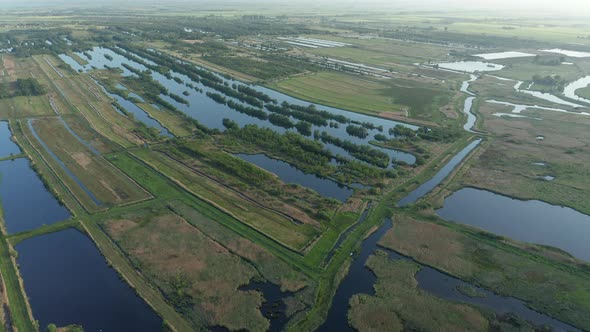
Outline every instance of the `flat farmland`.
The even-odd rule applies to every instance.
[[[438,61],[448,59],[448,47],[423,43],[408,42],[404,41],[381,38],[368,39],[350,38],[345,38],[332,36],[316,35],[315,38],[353,44],[348,47],[324,48],[313,49],[308,52],[324,56],[351,60],[358,62],[380,66],[386,69],[393,66],[405,67],[418,62]]]
[[[174,182],[178,184],[244,223],[263,233],[289,248],[298,251],[302,250],[320,231],[314,224],[297,224],[288,218],[271,210],[264,208],[252,201],[246,199],[235,192],[175,161],[160,153],[147,150],[137,150],[132,153],[147,163],[156,170],[164,174]]]
[[[294,77],[271,84],[270,87],[298,98],[317,103],[357,112],[375,115],[385,115],[389,113],[407,115],[412,118],[433,120],[439,118],[443,115],[438,109],[449,102],[450,98],[439,84],[420,84],[414,80],[392,79],[376,79],[363,76],[332,72],[320,72],[315,74]]]
[[[95,210],[99,208],[130,203],[146,199],[152,196],[132,180],[109,163],[100,156],[93,153],[84,143],[80,141],[67,130],[59,118],[46,118],[41,121],[32,121],[31,125],[37,135],[33,135],[35,140],[37,136],[43,143],[38,149],[45,153],[46,159],[51,161],[55,169],[62,169],[61,179],[68,183],[70,188],[75,188],[74,193],[88,210]],[[64,164],[62,168],[52,155],[46,156],[52,153]]]

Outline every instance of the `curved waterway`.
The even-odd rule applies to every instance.
[[[567,85],[564,89],[564,95],[569,98],[572,99],[590,104],[590,100],[581,97],[576,94],[576,90],[584,88],[590,85],[590,75],[588,75],[573,82]]]
[[[354,192],[353,189],[338,183],[329,179],[323,178],[313,174],[307,174],[286,162],[268,157],[263,154],[235,154],[236,157],[256,165],[278,176],[284,183],[294,183],[314,190],[324,197],[334,198],[344,203]]]
[[[161,98],[173,105],[179,110],[189,116],[196,119],[205,126],[212,129],[226,130],[222,122],[224,118],[228,118],[238,123],[242,126],[252,124],[268,128],[279,133],[283,133],[289,130],[293,131],[296,129],[287,129],[236,111],[225,105],[217,103],[206,95],[207,92],[218,93],[218,92],[198,82],[193,81],[185,75],[171,71],[171,79],[156,72],[152,72],[152,78],[167,88],[170,93],[180,96],[187,101],[188,105],[180,103],[168,96],[160,95]],[[416,130],[417,126],[390,120],[347,111],[303,101],[264,87],[253,85],[247,86],[265,94],[276,100],[278,104],[285,101],[291,104],[303,106],[314,105],[318,110],[322,110],[338,115],[342,115],[349,119],[358,123],[368,122],[374,125],[375,129],[367,129],[369,136],[362,138],[349,135],[346,131],[347,124],[341,124],[337,126],[320,126],[312,125],[312,132],[316,130],[327,133],[332,136],[350,141],[354,143],[368,146],[376,134],[386,134],[397,125],[401,125]],[[125,64],[139,70],[147,70],[146,67],[106,48],[94,48],[90,53],[92,57],[87,66],[82,66],[69,56],[60,54],[61,59],[75,69],[84,72],[89,71],[92,67],[101,68],[121,68],[123,76],[135,75],[121,65]],[[370,147],[384,152],[393,160],[403,161],[409,164],[414,164],[416,160],[415,156],[406,152],[374,146]],[[336,155],[354,159],[347,151],[333,144],[325,143],[326,148]],[[234,80],[219,77],[229,86],[237,85],[242,86],[247,84]],[[243,105],[239,100],[225,96],[230,100]],[[106,53],[114,60],[109,60],[104,57]],[[270,114],[264,107],[263,112]],[[183,92],[189,92],[188,96]]]
[[[91,332],[108,331],[162,331],[162,320],[107,263],[92,241],[85,235],[74,229],[69,229],[56,233],[48,234],[23,241],[15,247],[18,253],[17,261],[34,317],[39,323],[40,329],[44,330],[49,323],[55,323],[58,327],[73,324],[82,325],[85,331]]]
[[[463,188],[445,199],[443,208],[436,211],[438,215],[447,220],[469,225],[503,236],[520,241],[551,246],[561,249],[580,259],[590,261],[590,242],[587,237],[590,232],[590,216],[585,215],[570,208],[552,205],[536,200],[524,201],[511,198],[483,190],[471,188]]]
[[[463,112],[466,114],[467,118],[466,122],[463,127],[464,129],[465,130],[469,132],[473,132],[473,128],[475,124],[477,119],[475,115],[471,112],[473,104],[475,97],[471,96],[471,97],[466,98],[464,105]]]
[[[425,195],[427,194],[445,179],[466,156],[476,147],[481,143],[481,139],[476,139],[464,148],[457,154],[438,171],[435,176],[420,186],[398,202],[398,207],[403,207],[416,202]]]
[[[18,158],[20,159],[0,161],[0,201],[2,205],[3,214],[6,227],[8,233],[16,233],[31,230],[39,227],[68,219],[70,215],[69,211],[57,201],[53,195],[46,189],[43,183],[31,167],[29,160],[25,158]]]
[[[2,142],[0,145],[0,158],[7,157],[21,153],[21,151],[17,144],[12,140],[12,133],[8,125],[8,122],[4,121],[0,121],[0,142]]]

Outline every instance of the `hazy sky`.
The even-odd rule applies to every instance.
[[[464,10],[487,9],[494,8],[504,12],[509,12],[514,16],[522,15],[527,16],[531,11],[551,13],[568,13],[578,16],[590,16],[590,0],[0,0],[0,10],[17,7],[39,7],[74,6],[82,4],[95,6],[108,5],[120,5],[124,4],[135,5],[142,3],[160,5],[178,3],[188,3],[196,5],[205,4],[209,7],[219,6],[223,7],[229,4],[250,3],[266,4],[270,6],[279,6],[283,4],[291,6],[296,3],[308,3],[313,6],[326,5],[337,7],[357,8],[361,9],[378,5],[388,9],[401,10],[411,9],[428,10],[460,9]]]

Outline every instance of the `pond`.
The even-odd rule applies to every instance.
[[[12,140],[12,133],[9,127],[8,122],[4,121],[0,121],[0,141],[2,142],[0,145],[0,158],[7,157],[11,155],[16,155],[21,153],[21,151],[17,144]]]
[[[0,199],[7,231],[11,234],[34,229],[43,225],[47,225],[68,219],[70,215],[69,211],[57,201],[55,197],[46,189],[43,183],[32,168],[28,159],[24,158],[4,161],[0,161]]]
[[[278,176],[284,183],[294,183],[314,190],[324,197],[334,198],[344,203],[354,192],[353,189],[342,185],[329,179],[323,178],[313,174],[307,174],[286,162],[268,157],[263,154],[255,154],[251,155],[245,154],[235,154],[235,156],[258,166]]]
[[[38,322],[42,331],[50,322],[60,326],[75,324],[82,325],[86,332],[111,331],[162,331],[162,320],[108,264],[90,239],[79,231],[72,229],[24,240],[14,248],[19,252],[17,261],[34,317]]]
[[[489,53],[481,54],[475,54],[474,56],[480,57],[486,60],[491,60],[504,59],[511,58],[526,57],[530,57],[535,56],[535,54],[513,51],[508,51],[506,52]]]
[[[488,191],[471,188],[463,188],[445,199],[443,208],[436,211],[438,215],[446,220],[469,225],[503,236],[520,241],[556,247],[565,251],[582,260],[590,261],[590,242],[587,237],[590,232],[590,216],[585,215],[570,208],[552,205],[536,200],[523,201],[500,195]]]
[[[481,143],[481,139],[477,139],[473,141],[447,162],[435,175],[435,176],[420,186],[398,202],[398,207],[403,207],[416,202],[425,195],[427,194],[445,179],[466,156],[476,147]]]
[[[458,71],[470,73],[489,71],[497,71],[502,69],[505,67],[502,65],[485,62],[479,61],[458,61],[460,62],[440,63],[438,64],[439,68],[443,68]]]
[[[206,93],[219,93],[219,92],[199,82],[195,82],[185,75],[173,72],[170,79],[157,72],[152,72],[152,78],[166,87],[168,91],[184,99],[188,104],[181,103],[165,95],[159,95],[163,100],[175,106],[178,110],[195,119],[208,128],[224,130],[222,119],[228,118],[243,126],[249,124],[253,124],[271,129],[282,134],[288,130],[292,131],[296,129],[286,129],[271,123],[237,111],[210,98]],[[336,126],[324,126],[312,125],[312,132],[316,130],[325,131],[330,135],[357,144],[369,146],[369,142],[374,139],[375,134],[388,134],[389,130],[397,125],[401,125],[416,130],[417,126],[342,110],[320,105],[315,105],[316,109],[338,115],[343,115],[351,121],[358,123],[366,122],[373,124],[374,128],[367,129],[367,136],[363,138],[349,135],[346,130],[347,124],[340,124]],[[82,66],[70,57],[66,55],[60,55],[61,59],[76,70],[87,71],[96,68],[117,67],[123,71],[122,76],[129,76],[135,75],[121,65],[125,64],[139,70],[147,70],[145,66],[129,59],[106,48],[95,48],[87,52],[92,55],[88,65]],[[299,100],[267,88],[254,85],[248,85],[253,89],[266,94],[280,104],[284,101],[294,105],[309,107],[312,103]],[[374,146],[370,147],[384,152],[392,159],[402,161],[408,164],[414,164],[416,159],[413,155],[405,152]],[[333,144],[328,143],[324,145],[334,154],[349,158],[353,158],[347,151]],[[244,83],[216,75],[227,87],[238,86],[247,86]],[[226,96],[227,99],[244,106],[248,106],[241,101],[232,97]],[[104,54],[110,55],[113,59],[112,61],[105,59]],[[264,107],[262,111],[267,114],[271,113]],[[190,90],[188,97],[184,92]],[[291,117],[292,122],[298,121]],[[128,107],[120,102],[123,107]],[[334,124],[334,120],[329,122]]]

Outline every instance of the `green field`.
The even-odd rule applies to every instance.
[[[427,120],[437,120],[443,115],[437,110],[449,101],[439,86],[423,84],[408,80],[380,80],[363,76],[332,72],[320,72],[315,74],[299,76],[269,84],[270,87],[304,100],[334,107],[372,115],[385,116],[393,113],[404,117],[407,111],[408,117]]]

